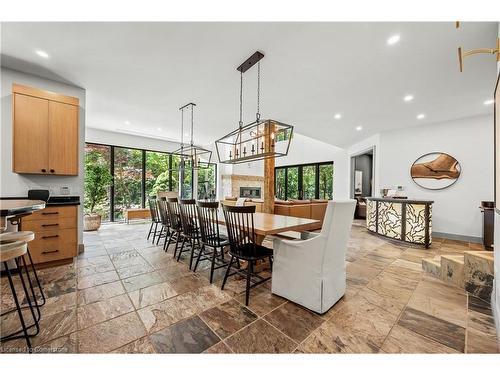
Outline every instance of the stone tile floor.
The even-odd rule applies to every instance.
[[[421,258],[446,253],[459,253],[471,249],[482,249],[478,245],[435,238],[430,250],[389,241],[368,233],[358,222],[353,227],[347,255],[347,293],[328,313],[320,316],[270,293],[270,282],[253,289],[248,307],[244,306],[244,279],[230,279],[225,290],[219,290],[224,270],[217,271],[213,286],[208,283],[209,263],[203,262],[196,273],[189,271],[187,254],[178,264],[172,257],[173,247],[167,252],[145,240],[149,224],[104,224],[99,231],[84,234],[85,252],[77,257],[72,264],[39,270],[48,300],[42,310],[41,331],[32,341],[39,352],[88,353],[378,353],[498,353],[495,327],[489,303],[468,295],[464,291],[422,274]],[[1,310],[13,306],[6,278],[1,278]],[[2,336],[19,327],[15,313],[1,319]],[[15,340],[1,344],[0,352],[18,352],[24,350],[25,340]],[[272,242],[266,239],[265,245],[272,246]]]

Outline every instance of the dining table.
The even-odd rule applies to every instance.
[[[18,199],[8,199],[2,198],[0,201],[0,233],[2,233],[6,230],[7,226],[7,219],[11,219],[31,214],[33,212],[45,208],[45,202],[40,200]]]

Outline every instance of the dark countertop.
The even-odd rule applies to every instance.
[[[430,200],[425,200],[405,199],[392,198],[372,197],[366,197],[367,200],[380,201],[384,202],[399,203],[421,204],[431,204],[435,202]]]
[[[64,206],[69,205],[67,206],[76,205],[80,205],[80,197],[78,196],[50,196],[48,201],[45,205],[46,207],[55,206]],[[26,200],[29,198],[25,197],[1,197],[0,199],[5,200]]]
[[[28,213],[45,208],[45,202],[39,200],[17,199],[6,199],[2,198],[0,201],[0,216],[4,217],[27,214]]]

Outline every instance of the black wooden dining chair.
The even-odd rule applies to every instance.
[[[223,290],[228,277],[235,274],[244,272],[246,276],[246,295],[245,304],[248,306],[250,289],[270,279],[272,277],[264,278],[253,272],[254,262],[268,258],[272,267],[272,249],[256,244],[256,236],[254,228],[254,220],[255,206],[242,206],[240,207],[223,205],[223,209],[229,241],[231,258],[227,268],[221,288]],[[243,271],[237,269],[232,274],[230,271],[235,257],[237,261],[242,260],[247,261],[247,268]],[[252,277],[258,278],[258,281],[251,283]]]
[[[202,202],[198,201],[196,206],[202,245],[197,258],[194,268],[195,273],[200,260],[211,260],[210,283],[213,283],[213,278],[214,270],[224,267],[228,264],[224,257],[224,247],[229,246],[229,241],[227,237],[221,234],[220,234],[218,222],[218,212],[219,202]],[[212,249],[211,253],[207,248]]]
[[[181,250],[178,254],[178,260],[179,262],[182,252],[189,251],[191,252],[190,256],[189,269],[192,270],[192,263],[195,256],[195,250],[201,251],[200,235],[200,231],[198,225],[196,209],[196,201],[193,199],[185,199],[180,201],[180,207],[182,230],[182,235],[183,239],[182,241]],[[184,246],[187,241],[190,246],[189,248],[184,249],[183,244]]]
[[[162,197],[157,200],[158,213],[160,217],[161,223],[161,228],[160,233],[158,237],[157,244],[159,244],[160,239],[163,238],[165,239],[163,249],[165,250],[168,237],[170,236],[170,221],[167,209],[166,197]]]
[[[148,197],[148,201],[151,219],[151,224],[147,238],[148,241],[152,233],[153,235],[153,244],[155,241],[155,239],[157,235],[158,225],[161,224],[161,220],[159,215],[157,206],[156,199],[155,197]]]
[[[171,242],[175,241],[174,259],[175,258],[180,240],[182,235],[182,227],[180,215],[180,208],[177,196],[170,198],[166,198],[166,202],[167,212],[170,222],[170,234],[166,243],[163,250],[168,251],[168,247]]]

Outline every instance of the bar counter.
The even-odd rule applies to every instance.
[[[432,244],[432,207],[433,201],[408,199],[366,197],[367,206],[366,221],[366,226],[368,230],[382,236],[410,243],[423,245],[427,248]]]

